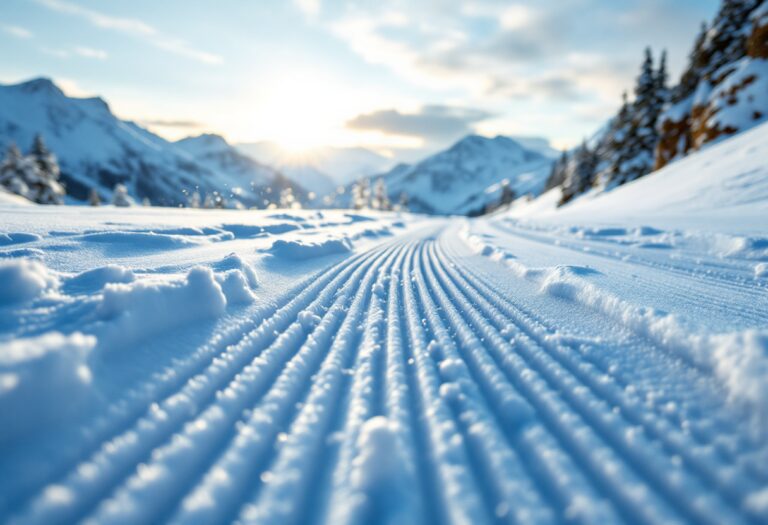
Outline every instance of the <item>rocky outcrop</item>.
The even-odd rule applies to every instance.
[[[725,0],[712,25],[703,27],[689,58],[689,64],[678,86],[673,90],[671,103],[662,115],[658,123],[659,139],[656,149],[654,166],[657,170],[672,161],[717,140],[748,129],[765,120],[768,114],[768,4],[764,0]]]

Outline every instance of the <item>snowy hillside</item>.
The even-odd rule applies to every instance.
[[[648,224],[663,222],[695,227],[699,223],[709,228],[759,230],[765,227],[768,211],[768,122],[725,141],[707,147],[636,181],[607,192],[587,193],[561,208],[555,208],[558,199],[546,194],[531,202],[518,201],[511,209],[509,216],[525,219],[554,221],[571,220],[618,223],[642,221]]]
[[[29,147],[35,135],[40,134],[59,159],[68,194],[75,199],[85,200],[91,188],[95,188],[104,196],[109,196],[116,183],[125,183],[133,197],[140,200],[146,197],[155,204],[173,205],[186,203],[188,194],[196,189],[203,194],[216,192],[231,201],[238,201],[247,206],[263,207],[270,194],[279,192],[286,182],[270,169],[239,157],[228,145],[220,144],[227,152],[201,158],[131,122],[121,121],[112,114],[106,102],[99,98],[78,99],[66,96],[51,80],[41,78],[19,84],[0,86],[0,148],[4,149],[13,142],[21,148]]]
[[[431,156],[414,165],[399,165],[383,175],[390,199],[397,203],[404,195],[407,199],[407,206],[411,211],[442,214],[469,214],[482,212],[486,206],[495,205],[501,197],[503,181],[517,195],[531,194],[538,195],[542,190],[552,164],[552,157],[524,147],[513,139],[501,136],[492,138],[470,135],[459,141],[448,149]]]
[[[392,164],[391,160],[364,148],[344,148],[324,147],[302,153],[287,151],[274,143],[266,141],[265,142],[238,144],[237,149],[256,160],[277,168],[298,184],[319,196],[324,196],[334,191],[337,187],[346,185],[354,180],[374,174],[390,168]]]

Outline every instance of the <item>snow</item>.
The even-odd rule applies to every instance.
[[[35,260],[21,259],[22,260],[0,261],[0,304],[4,305],[28,302],[39,297],[45,293],[56,289],[59,284],[57,277],[53,274],[41,263]]]
[[[327,239],[322,241],[284,240],[278,239],[265,251],[278,258],[290,260],[300,260],[331,255],[348,253],[351,249],[350,243],[345,239]]]
[[[567,523],[762,523],[768,520],[768,331],[766,188],[765,124],[610,192],[594,192],[556,210],[557,189],[533,200],[518,200],[510,210],[476,219],[346,210],[231,211],[151,208],[0,206],[0,521],[16,524],[82,523]]]
[[[512,216],[549,222],[635,224],[640,223],[696,228],[696,223],[733,233],[761,230],[768,212],[768,167],[764,161],[768,156],[768,124],[764,123],[730,139],[710,146],[647,176],[608,192],[597,194],[589,193],[558,209],[555,205],[552,191],[519,210],[512,209]]]
[[[51,430],[51,425],[65,423],[67,416],[76,413],[77,406],[85,401],[90,392],[92,376],[86,359],[95,345],[95,338],[77,332],[67,335],[53,331],[39,336],[18,339],[0,344],[0,415],[7,424],[0,425],[0,443],[4,444],[29,437],[37,432]]]
[[[101,300],[96,310],[96,314],[100,320],[108,323],[104,338],[108,340],[107,345],[119,345],[149,337],[173,327],[194,321],[219,316],[225,312],[227,297],[210,269],[197,267],[190,270],[180,282],[158,283],[143,281],[128,284],[114,283],[105,286]],[[239,283],[227,277],[222,279],[228,289],[238,301],[242,300],[242,290],[237,289],[238,285],[248,288],[241,273]]]

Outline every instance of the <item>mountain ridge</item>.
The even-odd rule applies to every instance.
[[[181,145],[166,140],[132,121],[120,119],[112,113],[107,101],[100,97],[77,98],[68,96],[48,77],[38,77],[21,83],[0,85],[0,147],[6,148],[13,142],[25,148],[39,133],[59,159],[63,180],[66,184],[69,198],[85,202],[91,189],[95,189],[103,196],[109,196],[116,184],[124,184],[134,200],[149,199],[152,203],[170,206],[186,205],[190,193],[219,194],[233,206],[264,207],[286,187],[291,187],[296,195],[303,199],[307,193],[298,185],[288,180],[275,170],[242,156],[221,137],[220,163],[210,157],[201,159]]]

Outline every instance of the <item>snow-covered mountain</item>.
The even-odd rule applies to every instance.
[[[102,98],[73,98],[66,95],[49,79],[39,78],[18,84],[0,86],[0,149],[16,142],[21,148],[28,148],[36,134],[41,134],[49,147],[58,157],[69,197],[85,201],[91,188],[95,188],[104,196],[108,196],[117,183],[125,183],[131,196],[137,199],[148,198],[153,204],[174,205],[185,204],[189,193],[196,190],[203,194],[218,193],[231,203],[238,201],[244,205],[262,207],[286,185],[295,186],[295,192],[301,196],[305,192],[271,169],[239,154],[222,139],[193,139],[180,143],[169,142],[132,122],[120,120],[111,112],[107,103]]]
[[[256,160],[273,166],[298,184],[320,196],[330,193],[338,187],[346,185],[357,179],[380,173],[392,167],[392,160],[365,148],[359,147],[340,148],[336,147],[325,147],[299,154],[286,150],[274,142],[263,141],[255,143],[246,143],[235,145],[240,151]]]
[[[433,155],[414,165],[401,164],[381,176],[385,182],[390,199],[395,202],[405,199],[409,209],[418,212],[442,214],[474,214],[498,203],[505,185],[517,195],[530,194],[537,195],[541,192],[552,165],[552,157],[525,147],[517,141],[505,136],[490,138],[470,134],[446,150]]]

